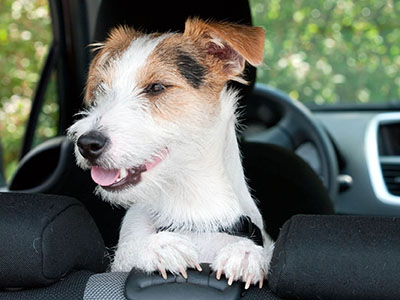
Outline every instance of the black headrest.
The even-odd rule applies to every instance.
[[[212,0],[190,1],[179,1],[175,0],[169,1],[127,1],[103,0],[99,9],[94,36],[95,41],[104,41],[110,29],[118,25],[123,24],[148,32],[163,32],[174,31],[183,32],[186,19],[192,16],[196,16],[206,20],[211,19],[218,21],[226,21],[248,25],[252,24],[251,14],[248,2],[243,0],[239,1],[220,1]],[[250,83],[249,87],[235,82],[231,83],[237,88],[241,90],[242,95],[247,94],[252,88],[255,82],[256,74],[256,69],[248,64],[245,70],[245,78]]]
[[[0,193],[0,288],[31,287],[36,287],[48,285],[57,281],[73,270],[86,270],[94,272],[101,272],[105,270],[107,263],[104,257],[105,249],[103,241],[94,221],[81,203],[71,197],[21,193]]]
[[[316,216],[298,215],[289,220],[283,227],[275,246],[268,279],[271,290],[284,299],[400,299],[400,283],[399,279],[400,271],[400,218],[390,217],[356,216]]]

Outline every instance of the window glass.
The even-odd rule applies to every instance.
[[[360,1],[338,0],[289,1],[277,0],[250,0],[254,24],[265,28],[266,32],[264,67],[259,68],[257,80],[283,90],[292,97],[306,103],[328,104],[386,103],[400,100],[400,1],[378,0]]]
[[[0,135],[3,147],[3,160],[5,168],[5,173],[7,180],[11,177],[17,165],[26,123],[31,107],[33,96],[48,49],[51,39],[51,30],[48,4],[46,0],[1,0],[0,5],[0,118]]]

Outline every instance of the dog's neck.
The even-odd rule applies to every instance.
[[[249,204],[253,202],[246,183],[243,171],[235,129],[236,123],[236,117],[235,113],[237,97],[236,93],[223,90],[220,97],[221,109],[217,122],[212,127],[200,151],[198,147],[192,152],[189,160],[185,161],[168,186],[168,193],[160,193],[159,201],[153,203],[151,210],[154,214],[154,218],[157,227],[170,226],[185,230],[216,231],[222,227],[230,227],[244,213],[251,216],[258,216],[256,212],[249,211],[254,205]]]

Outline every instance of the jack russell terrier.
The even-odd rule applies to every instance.
[[[159,271],[165,279],[168,271],[187,277],[186,268],[196,268],[201,272],[200,262],[209,262],[219,280],[224,273],[230,285],[233,281],[240,280],[246,283],[245,287],[259,283],[260,289],[267,274],[274,246],[264,229],[262,216],[250,194],[243,171],[236,133],[238,92],[226,87],[229,80],[246,83],[241,75],[247,62],[255,66],[262,63],[264,43],[264,32],[263,28],[189,18],[186,22],[184,33],[145,34],[124,26],[113,29],[104,43],[96,44],[98,52],[90,66],[85,97],[86,110],[81,113],[82,118],[68,130],[69,137],[76,143],[75,152],[78,165],[84,169],[90,169],[92,178],[98,185],[95,192],[108,202],[128,208],[122,224],[119,241],[110,271],[129,271],[134,267],[147,272]]]

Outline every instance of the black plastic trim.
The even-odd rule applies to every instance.
[[[148,275],[137,269],[133,269],[130,273],[125,284],[125,297],[129,300],[137,299],[146,300],[161,299],[165,300],[194,299],[221,300],[229,300],[240,299],[243,284],[236,282],[229,286],[226,279],[217,280],[215,272],[213,272],[208,264],[202,264],[202,273],[192,269],[187,270],[188,278],[184,280],[183,276],[168,274],[168,279],[164,280],[159,274],[154,274]]]
[[[40,112],[43,105],[46,91],[52,72],[54,69],[59,52],[58,50],[59,48],[57,42],[53,41],[51,46],[42,71],[34,96],[31,110],[25,132],[22,149],[21,148],[20,158],[24,157],[30,150],[32,146],[34,135],[39,117]]]

